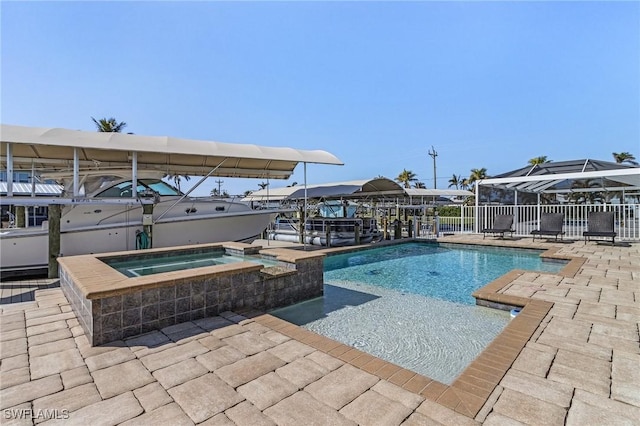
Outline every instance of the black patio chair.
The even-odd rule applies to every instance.
[[[617,234],[615,231],[615,221],[613,212],[590,212],[588,217],[587,230],[583,232],[583,236],[585,239],[585,243],[590,240],[590,237],[600,237],[611,238],[611,243],[615,245],[615,238]]]
[[[509,232],[512,236],[514,232],[512,228],[513,220],[513,216],[509,215],[496,215],[494,218],[493,224],[491,228],[486,228],[482,229],[483,235],[483,239],[485,238],[487,233],[493,234],[495,236],[499,234],[503,239],[505,234],[505,233]]]
[[[539,229],[531,231],[531,233],[533,236],[533,241],[535,241],[536,236],[555,236],[556,241],[560,235],[562,239],[562,236],[566,233],[563,231],[564,213],[542,213],[540,220],[540,225]]]

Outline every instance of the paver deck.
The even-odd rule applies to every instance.
[[[53,279],[35,278],[33,279],[16,281],[8,280],[3,280],[0,283],[0,305],[34,301],[35,299],[35,291],[39,290],[59,287],[59,279]]]
[[[441,238],[446,242],[554,249],[555,255],[582,259],[561,274],[514,271],[482,290],[499,301],[521,301],[526,305],[514,326],[507,328],[450,387],[270,316],[258,313],[225,313],[220,316],[176,325],[159,331],[91,348],[60,289],[36,290],[34,301],[0,305],[0,407],[2,424],[125,424],[129,425],[228,424],[268,424],[289,425],[312,424],[453,425],[476,424],[640,424],[640,244],[603,245],[594,242],[532,243],[530,239],[486,239],[469,235]]]

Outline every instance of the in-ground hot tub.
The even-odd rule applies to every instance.
[[[264,311],[293,304],[322,295],[323,289],[323,254],[316,252],[306,252],[282,248],[265,250],[258,246],[240,243],[219,243],[157,249],[64,257],[59,257],[61,287],[91,344],[98,345],[184,322],[217,315],[225,311]],[[187,269],[174,266],[187,264]],[[200,266],[209,261],[210,266]],[[146,268],[150,263],[156,266]]]
[[[271,257],[253,255],[235,254],[228,254],[224,248],[193,249],[166,253],[159,253],[155,255],[119,256],[100,259],[128,277],[136,277],[182,270],[248,261],[266,266],[277,266],[279,262]]]

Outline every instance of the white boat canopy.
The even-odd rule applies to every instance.
[[[334,154],[319,150],[301,150],[283,147],[267,147],[248,144],[228,143],[167,137],[116,133],[80,131],[58,128],[41,128],[2,124],[0,130],[0,160],[4,169],[21,170],[53,171],[74,170],[74,158],[77,158],[79,171],[119,169],[132,167],[133,157],[137,157],[137,169],[156,170],[171,175],[212,176],[245,178],[286,179],[290,177],[298,163],[344,165]]]
[[[347,197],[351,198],[376,197],[439,197],[472,196],[472,192],[466,190],[448,189],[436,189],[404,188],[396,182],[387,178],[377,178],[373,179],[320,184],[307,186],[307,198],[332,198]],[[255,190],[242,201],[262,201],[267,199],[277,201],[300,199],[304,197],[304,186],[292,186],[281,188]]]
[[[381,196],[400,196],[404,195],[404,189],[397,183],[387,178],[375,178],[375,179],[340,182],[311,185],[307,185],[306,190],[306,198],[337,198],[342,197],[357,198]],[[255,191],[243,199],[243,201],[262,201],[267,200],[278,201],[300,199],[305,198],[305,187],[301,185],[271,189],[268,188]]]

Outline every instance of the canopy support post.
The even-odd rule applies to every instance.
[[[516,188],[514,191],[514,225],[516,228],[514,229],[517,229],[518,219],[518,191]]]
[[[73,169],[73,193],[74,197],[78,197],[79,195],[79,159],[78,148],[74,146],[73,153],[73,162],[74,160]]]
[[[303,163],[304,177],[304,204],[302,222],[302,229],[301,231],[303,243],[303,249],[306,250],[306,229],[308,201],[307,184],[307,163],[305,162]]]
[[[12,198],[13,194],[13,176],[14,172],[13,153],[13,147],[11,143],[7,142],[7,196]]]
[[[138,152],[136,151],[135,150],[132,154],[132,198],[135,199],[139,196],[137,194],[138,180]]]
[[[537,220],[538,226],[539,228],[541,213],[541,197],[539,191],[537,194]]]

